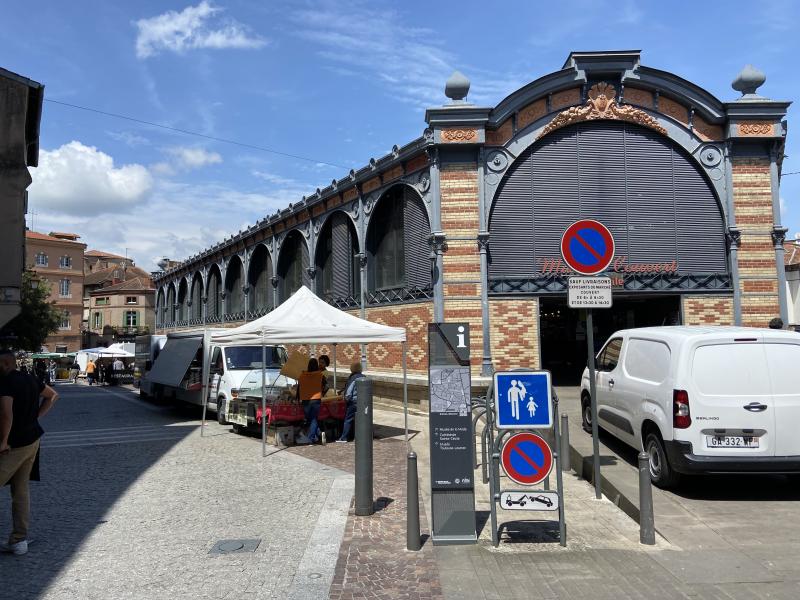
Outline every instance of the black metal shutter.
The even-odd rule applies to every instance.
[[[264,286],[263,288],[265,296],[265,300],[261,306],[265,306],[269,311],[274,307],[274,299],[273,288],[271,280],[273,276],[273,266],[271,257],[267,251],[266,256],[266,266],[264,272]]]
[[[532,272],[534,259],[532,168],[532,161],[528,158],[517,161],[511,168],[497,196],[503,200],[495,203],[491,218],[491,234],[489,242],[489,260],[492,274],[501,277],[515,277],[526,271]]]
[[[406,287],[413,287],[427,288],[431,287],[430,261],[429,257],[430,247],[428,242],[430,235],[430,227],[428,222],[427,213],[420,198],[409,188],[404,185],[403,194],[403,235]]]
[[[296,247],[300,254],[300,259],[301,277],[298,279],[302,285],[312,289],[311,279],[309,273],[310,260],[309,256],[308,247],[300,235],[296,236]],[[296,290],[292,290],[293,294]]]
[[[352,276],[351,272],[352,258],[352,238],[347,215],[341,212],[335,212],[331,218],[332,252],[331,264],[333,271],[333,298],[343,298],[349,296],[352,292]]]

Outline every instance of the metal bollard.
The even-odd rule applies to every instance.
[[[640,526],[640,543],[648,545],[655,545],[655,531],[652,490],[649,469],[649,458],[647,452],[640,452],[638,456],[639,484]]]
[[[373,419],[372,396],[372,381],[367,378],[362,378],[356,381],[357,399],[357,411],[355,423],[355,515],[360,516],[367,516],[373,514],[374,510],[373,501]]]
[[[569,433],[568,414],[561,414],[560,443],[561,441],[559,452],[561,459],[562,472],[567,472],[571,471],[570,447],[569,442]]]
[[[419,494],[417,464],[417,455],[412,451],[407,454],[407,550],[413,551],[417,551],[421,549],[420,523],[419,508]]]

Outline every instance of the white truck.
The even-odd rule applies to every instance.
[[[241,390],[260,388],[262,379],[262,345],[216,345],[211,342],[211,335],[221,329],[207,329],[169,333],[165,343],[151,369],[141,380],[140,392],[161,401],[174,401],[185,402],[203,406],[203,372],[209,373],[208,400],[208,409],[216,412],[219,423],[227,423],[226,415],[230,402],[238,398]],[[286,350],[280,346],[265,346],[266,360],[265,378],[268,385],[282,378],[279,374],[280,368],[286,360]]]

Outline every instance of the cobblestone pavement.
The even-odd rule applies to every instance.
[[[352,505],[348,518],[329,597],[333,600],[372,599],[392,599],[425,600],[442,598],[433,547],[427,542],[420,552],[406,552],[406,455],[405,444],[401,439],[381,437],[400,433],[395,428],[377,427],[373,448],[375,514],[367,517],[355,516]],[[354,472],[354,443],[317,446],[294,447],[292,452],[348,472]],[[420,515],[422,531],[427,531],[427,520],[423,509]]]
[[[144,404],[128,391],[60,385],[61,400],[43,423],[48,432],[42,442],[42,483],[32,483],[32,544],[26,556],[0,555],[0,597],[18,600],[233,598],[323,598],[331,582],[352,493],[352,475],[283,451],[262,459],[258,445],[211,422],[204,438],[200,437],[195,408],[179,409]],[[208,554],[219,539],[261,538],[256,552],[221,555]],[[10,505],[8,492],[2,491],[0,502],[4,536],[9,523]]]

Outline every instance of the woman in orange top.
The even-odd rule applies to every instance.
[[[320,433],[317,418],[319,414],[321,405],[321,399],[327,386],[327,382],[319,366],[317,359],[311,358],[308,364],[307,370],[300,374],[298,382],[298,396],[302,403],[306,420],[308,424],[308,432],[307,436],[312,444],[318,441]]]

